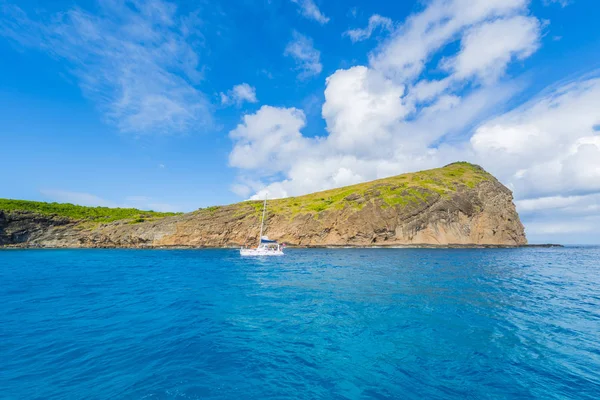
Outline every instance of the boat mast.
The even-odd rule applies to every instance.
[[[259,247],[260,245],[262,240],[263,232],[264,221],[266,209],[267,195],[265,195],[265,198],[263,206],[263,212],[262,216],[260,233],[259,238]]]

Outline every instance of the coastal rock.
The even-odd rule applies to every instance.
[[[478,166],[466,163],[454,163],[443,168],[398,176],[361,184],[298,197],[269,201],[264,233],[271,238],[296,246],[375,246],[430,245],[487,245],[518,246],[527,244],[523,226],[516,211],[511,191]],[[75,221],[59,217],[14,211],[0,211],[0,245],[12,245],[48,247],[230,247],[255,244],[258,240],[262,202],[244,202],[231,205],[202,209],[191,213],[138,223],[120,221],[89,227],[82,221]]]

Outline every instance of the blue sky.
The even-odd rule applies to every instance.
[[[600,243],[600,32],[595,27],[600,5],[591,0],[457,0],[403,1],[249,0],[236,2],[141,0],[66,1],[0,0],[0,141],[5,172],[0,179],[0,197],[185,211],[215,204],[226,204],[268,192],[270,197],[295,195],[465,160],[480,164],[513,190],[516,202],[531,242]]]

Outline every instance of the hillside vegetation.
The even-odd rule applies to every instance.
[[[511,191],[478,166],[460,161],[441,168],[411,173],[291,198],[269,200],[263,233],[273,239],[296,246],[352,246],[463,245],[519,246],[527,243],[523,226],[516,211]],[[84,247],[88,248],[121,247],[147,248],[164,247],[233,247],[255,245],[260,232],[262,201],[245,201],[230,205],[209,207],[176,217],[163,218],[174,214],[131,209],[77,206],[70,204],[46,203],[0,199],[0,246],[39,247]]]
[[[457,162],[440,168],[405,174],[354,185],[319,192],[297,197],[269,200],[268,207],[269,213],[293,217],[299,214],[316,214],[328,210],[341,210],[347,207],[360,210],[368,203],[380,198],[382,207],[403,207],[422,202],[437,194],[443,198],[447,198],[457,191],[459,187],[473,188],[480,182],[494,178],[479,166],[465,162]],[[11,211],[27,211],[45,215],[51,215],[93,222],[111,222],[119,220],[129,220],[134,223],[158,219],[179,214],[181,213],[164,213],[152,211],[144,211],[132,208],[87,207],[69,204],[4,199],[0,199],[0,210]],[[262,212],[262,201],[245,201],[228,207],[237,208],[240,213],[247,213],[249,206],[258,214]],[[223,206],[213,206],[196,211],[199,213],[211,215],[221,210]]]
[[[131,208],[90,207],[75,205],[68,203],[51,203],[32,201],[4,199],[0,199],[0,211],[19,211],[32,212],[43,215],[64,217],[74,220],[81,220],[93,222],[111,222],[119,220],[130,220],[133,222],[142,222],[146,220],[163,218],[169,216],[177,215],[179,213],[167,213],[151,211],[147,211]]]
[[[359,210],[369,202],[380,199],[384,207],[403,207],[420,202],[438,194],[443,198],[447,198],[457,191],[459,187],[472,188],[482,181],[494,179],[493,176],[478,166],[467,162],[456,162],[445,167],[400,175],[368,182],[324,191],[296,197],[272,200],[268,201],[268,210],[272,213],[283,215],[294,216],[300,213],[309,213],[314,214],[328,210],[339,210],[349,207]],[[254,207],[258,213],[262,211],[262,201],[249,201],[237,204],[241,208]],[[215,212],[218,207],[211,207],[200,212]]]

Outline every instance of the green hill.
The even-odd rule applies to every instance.
[[[269,213],[293,216],[304,213],[314,214],[328,210],[339,210],[349,207],[359,210],[370,201],[381,199],[385,207],[405,206],[426,200],[436,193],[443,197],[447,197],[454,193],[460,185],[472,188],[482,181],[492,179],[491,175],[478,166],[465,162],[458,162],[440,168],[405,174],[354,185],[314,193],[297,197],[269,200]],[[9,211],[27,211],[45,215],[53,215],[71,219],[98,222],[110,222],[120,220],[131,220],[140,222],[150,219],[155,219],[182,214],[139,210],[134,208],[89,207],[63,203],[51,203],[21,200],[0,199],[0,210]],[[248,201],[235,204],[242,209],[252,205],[259,213],[262,209],[262,201]],[[222,208],[220,205],[198,210],[202,213],[212,213]]]
[[[90,207],[75,205],[68,203],[51,203],[21,200],[4,199],[0,199],[0,210],[5,211],[13,211],[32,212],[43,215],[64,217],[74,220],[81,220],[93,222],[111,222],[119,220],[130,220],[140,222],[150,219],[154,219],[163,218],[169,216],[177,215],[179,213],[167,213],[151,211],[145,211],[133,208]]]
[[[382,199],[384,207],[402,207],[420,203],[437,194],[444,198],[448,198],[457,191],[459,187],[473,188],[480,182],[496,178],[478,166],[467,162],[456,162],[440,168],[405,174],[334,189],[323,191],[301,196],[270,200],[268,206],[270,213],[292,216],[303,213],[315,214],[327,210],[339,210],[349,207],[358,210],[376,199]],[[262,210],[262,201],[250,201],[237,204],[242,208],[252,205],[258,212]],[[199,212],[213,212],[220,207],[210,207]]]
[[[527,242],[510,190],[479,166],[459,161],[440,168],[406,174],[290,198],[269,200],[263,233],[274,239],[298,246],[329,246],[482,245],[519,246]],[[0,199],[0,245],[51,247],[225,247],[255,244],[259,234],[262,208],[262,201],[245,201],[230,205],[209,207],[173,218],[163,218],[174,214],[123,208],[85,207],[75,205]],[[126,223],[109,224],[105,223],[121,220]],[[78,222],[73,224],[61,217]],[[50,217],[41,219],[40,214]]]

